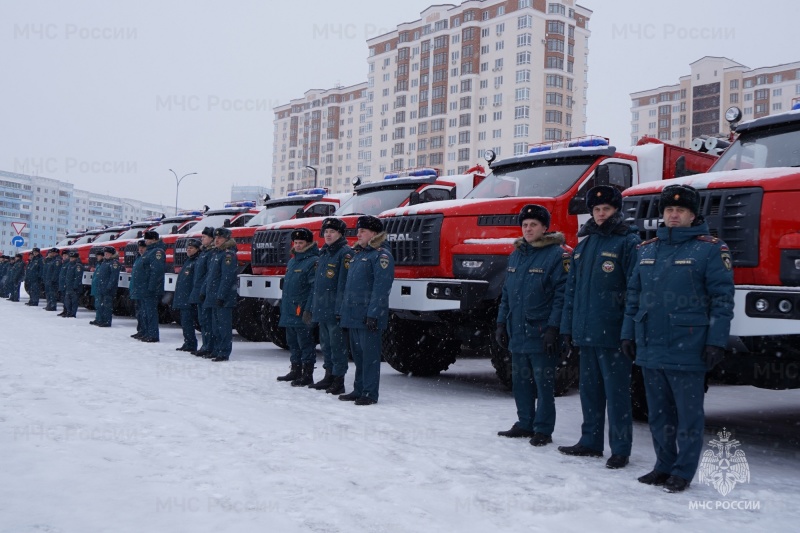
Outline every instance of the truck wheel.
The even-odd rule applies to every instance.
[[[382,339],[382,350],[384,359],[394,369],[401,373],[419,376],[428,376],[435,375],[445,370],[454,363],[460,351],[461,345],[460,341],[449,335],[445,328],[427,327],[422,323],[402,320],[392,317],[389,322],[389,326]]]
[[[634,420],[645,422],[648,421],[648,408],[644,384],[642,368],[635,364],[632,367],[631,386],[632,416]]]
[[[261,328],[264,334],[264,340],[267,342],[271,342],[271,320],[270,315],[271,307],[265,300],[258,300],[259,304],[256,318],[261,325]]]
[[[248,341],[257,342],[262,342],[267,340],[267,335],[261,321],[260,310],[261,306],[258,300],[250,298],[240,298],[237,302],[235,328],[240,335]]]
[[[285,328],[279,327],[280,313],[280,306],[272,306],[267,303],[265,305],[267,321],[266,325],[269,337],[271,342],[280,348],[284,349],[288,349],[288,344],[286,341],[286,335]]]

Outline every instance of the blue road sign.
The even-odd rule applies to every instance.
[[[24,244],[24,238],[18,235],[14,236],[11,240],[11,244],[16,247],[19,248],[23,246]]]

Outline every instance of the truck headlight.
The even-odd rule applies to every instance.
[[[784,299],[785,300],[781,300],[778,304],[778,310],[782,312],[783,313],[789,313],[792,311],[793,307],[791,301]]]
[[[483,261],[475,260],[462,260],[461,264],[463,268],[481,268],[483,264]]]
[[[769,307],[769,305],[766,299],[762,298],[756,300],[755,305],[756,310],[760,312],[765,312]]]

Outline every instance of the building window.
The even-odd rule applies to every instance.
[[[515,119],[528,119],[530,115],[529,116],[530,107],[526,105],[521,106],[515,106]]]
[[[514,155],[516,156],[523,155],[527,152],[528,146],[529,145],[525,142],[517,142],[519,143],[514,143]]]
[[[531,78],[531,71],[528,69],[524,69],[516,71],[516,83],[521,83],[530,82]],[[797,86],[800,88],[800,85]]]
[[[545,140],[562,140],[562,130],[557,128],[546,128],[544,136]]]
[[[518,29],[532,28],[532,16],[530,15],[525,15],[518,17]]]
[[[520,52],[516,54],[516,65],[531,64],[531,51],[523,51],[525,52]]]
[[[523,33],[518,35],[517,40],[517,46],[520,47],[531,46],[532,42],[532,33]]]

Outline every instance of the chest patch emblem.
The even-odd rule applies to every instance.
[[[610,261],[604,261],[602,264],[602,268],[603,272],[608,273],[614,272],[615,266],[614,262]]]

